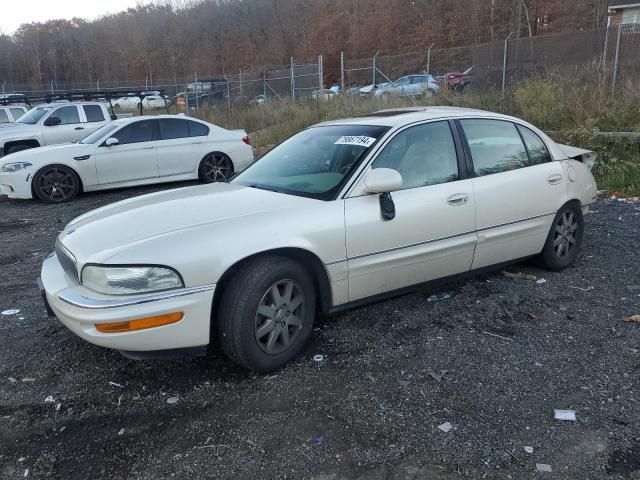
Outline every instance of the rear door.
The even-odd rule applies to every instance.
[[[561,164],[552,159],[547,147],[537,134],[525,126],[508,121],[492,119],[465,119],[458,121],[474,171],[473,188],[475,196],[476,224],[478,239],[473,265],[475,269],[536,254],[541,251],[553,219],[561,204],[566,186],[566,181]]]
[[[203,137],[199,136],[191,136],[190,130],[194,130],[194,134],[198,133],[195,127],[190,129],[190,124],[195,123],[185,119],[163,118],[158,120],[159,134],[157,145],[157,153],[159,173],[160,177],[184,174],[196,171],[198,163],[202,156],[202,151],[205,146],[203,142]],[[209,129],[205,127],[207,135]]]
[[[56,125],[47,126],[43,124],[43,134],[46,144],[55,144],[70,143],[78,141],[86,136],[86,130],[79,109],[79,105],[65,105],[54,109],[48,114],[46,118],[56,117],[60,119],[60,124]]]
[[[97,130],[110,121],[110,119],[105,118],[105,111],[102,106],[98,105],[87,104],[82,106],[82,110],[84,114],[84,122],[83,126],[84,130],[84,136],[87,136]]]
[[[135,122],[127,125],[112,134],[110,138],[117,138],[119,143],[115,145],[108,146],[104,143],[96,149],[96,153],[92,155],[95,161],[99,184],[103,185],[157,178],[159,175],[156,155],[155,124],[158,120],[146,120]]]

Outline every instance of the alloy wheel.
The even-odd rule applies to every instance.
[[[276,282],[264,294],[257,309],[255,317],[255,338],[259,348],[267,354],[276,355],[286,350],[294,344],[303,327],[303,323],[305,304],[305,298],[301,288],[295,281],[286,279]]]
[[[52,168],[39,177],[37,186],[43,197],[47,198],[52,202],[61,202],[72,197],[76,188],[76,181],[72,173],[58,168]]]
[[[577,240],[578,219],[572,211],[565,211],[558,220],[554,228],[554,236],[553,247],[556,254],[559,258],[564,258],[568,256],[576,246]]]
[[[226,182],[230,176],[232,168],[229,160],[226,156],[219,154],[211,154],[205,159],[203,167],[203,173],[207,180],[211,182]]]

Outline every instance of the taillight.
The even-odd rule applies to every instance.
[[[250,145],[250,140],[248,135],[246,135],[242,137],[242,140],[245,144]]]

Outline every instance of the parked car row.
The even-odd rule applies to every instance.
[[[596,184],[590,171],[596,156],[592,152],[558,144],[534,126],[517,118],[483,111],[442,107],[417,107],[376,112],[367,116],[325,122],[302,130],[253,163],[243,132],[223,130],[199,120],[175,116],[141,117],[111,122],[77,144],[10,154],[1,163],[0,183],[5,193],[28,198],[33,194],[47,201],[65,201],[79,191],[198,177],[212,185],[169,190],[122,201],[82,215],[67,225],[58,237],[54,253],[43,262],[40,285],[47,309],[75,334],[96,345],[116,349],[134,359],[204,353],[212,338],[217,340],[229,358],[249,370],[268,371],[282,367],[303,349],[318,314],[338,311],[425,283],[469,274],[537,255],[548,269],[561,270],[574,263],[582,242],[585,214],[596,198]]]
[[[106,122],[103,107],[93,104],[60,106],[40,106],[25,115],[26,121],[35,123],[30,142],[38,142],[42,147],[25,142],[25,132],[16,131],[5,136],[14,140],[5,141],[5,151],[9,154],[0,166],[0,193],[12,198],[26,199],[37,198],[48,203],[58,203],[72,200],[79,192],[84,192],[137,185],[195,179],[208,183],[228,180],[234,173],[247,167],[253,160],[253,151],[245,131],[241,130],[230,131],[199,120],[173,115],[133,117]],[[80,139],[76,144],[51,145]],[[88,120],[89,111],[94,113],[93,121]]]

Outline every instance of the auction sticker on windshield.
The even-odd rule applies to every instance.
[[[371,137],[365,136],[342,136],[334,143],[337,145],[356,145],[360,146],[367,147],[371,146],[377,139]]]

